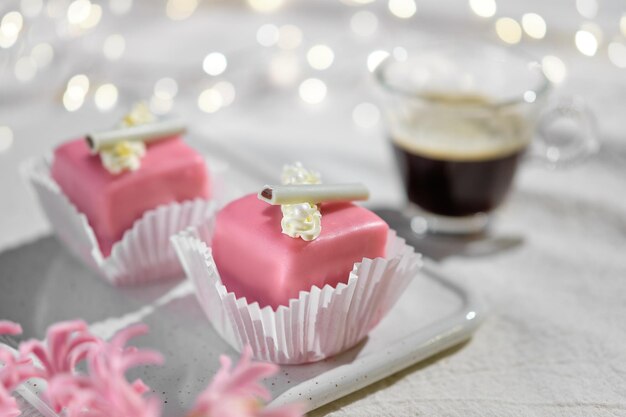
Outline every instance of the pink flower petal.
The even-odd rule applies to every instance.
[[[142,396],[150,390],[139,378],[131,383],[124,377],[127,370],[140,365],[160,364],[164,361],[162,355],[155,351],[126,346],[130,339],[148,332],[146,325],[135,325],[118,332],[108,343],[91,334],[84,321],[68,321],[51,326],[47,333],[47,343],[32,340],[21,344],[18,356],[8,350],[0,348],[0,360],[5,364],[0,370],[0,417],[17,417],[20,413],[14,398],[9,393],[21,383],[30,378],[36,377],[48,379],[48,389],[45,395],[56,412],[63,412],[68,417],[160,417],[161,403],[157,398]],[[220,357],[221,367],[208,387],[200,394],[190,415],[196,417],[302,417],[302,409],[298,404],[270,409],[264,408],[260,400],[270,400],[270,392],[258,381],[277,372],[277,365],[251,361],[251,348],[246,347],[237,365],[232,368],[232,361],[226,356]],[[0,334],[20,334],[21,327],[13,322],[0,321]],[[87,363],[87,373],[76,372],[76,364],[83,360]],[[37,369],[30,359],[31,354],[39,359],[44,369]]]
[[[22,333],[22,329],[20,325],[16,323],[9,321],[4,320],[0,320],[0,334],[17,335]]]
[[[129,340],[135,337],[148,333],[148,326],[144,324],[137,324],[123,329],[114,335],[110,343],[112,345],[118,348],[123,348],[127,344]]]
[[[40,362],[44,369],[48,370],[53,368],[53,365],[49,362],[48,357],[47,350],[44,344],[37,340],[29,340],[20,344],[19,351],[21,356],[26,357],[32,354]]]
[[[15,399],[11,396],[11,392],[20,384],[30,378],[39,376],[41,372],[35,368],[29,358],[22,358],[15,352],[8,348],[0,347],[0,362],[2,365],[0,368],[0,417],[13,417],[18,416],[20,412]],[[7,321],[0,321],[0,334],[17,335],[22,333],[22,329],[19,324]]]
[[[0,417],[15,417],[21,414],[16,401],[13,397],[11,397],[9,393],[0,385]]]
[[[239,363],[231,370],[232,361],[226,356],[220,356],[221,367],[208,387],[198,397],[190,415],[194,417],[208,417],[212,416],[229,417],[297,417],[302,416],[301,408],[297,406],[282,407],[269,410],[263,408],[262,403],[258,400],[270,400],[270,392],[259,383],[260,380],[277,372],[278,368],[275,364],[251,362],[251,347],[246,347],[242,353]]]
[[[128,369],[140,365],[162,363],[163,357],[157,352],[146,350],[140,350],[134,347],[124,347],[131,338],[147,332],[147,326],[139,325],[124,329],[114,336],[110,342],[99,341],[91,344],[89,349],[80,353],[86,358],[88,373],[84,375],[70,373],[56,374],[49,383],[48,395],[57,409],[63,408],[68,417],[80,416],[85,417],[84,411],[89,410],[88,417],[158,417],[161,409],[161,402],[155,398],[145,398],[141,395],[150,389],[139,380],[129,383],[124,374]],[[68,346],[73,346],[67,343],[61,343],[56,347],[60,353]],[[80,343],[76,346],[85,346]]]
[[[20,355],[25,356],[34,355],[40,362],[45,371],[45,378],[49,379],[59,374],[74,372],[77,363],[81,360],[85,358],[90,350],[95,348],[100,342],[98,338],[90,334],[87,329],[87,324],[83,321],[73,321],[61,322],[50,326],[47,332],[47,336],[46,343],[35,340],[28,341],[20,345]]]

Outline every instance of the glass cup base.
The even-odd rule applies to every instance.
[[[487,213],[477,213],[471,216],[455,217],[439,215],[425,211],[418,207],[412,205],[409,209],[408,215],[411,219],[410,225],[413,232],[420,235],[427,234],[454,235],[467,235],[484,233],[490,224],[491,215]]]

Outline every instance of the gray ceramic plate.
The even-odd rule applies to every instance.
[[[23,325],[26,337],[42,338],[48,325],[57,321],[78,318],[86,319],[94,332],[106,338],[129,324],[141,322],[150,325],[151,333],[135,341],[137,345],[155,348],[166,356],[166,366],[144,368],[131,374],[130,378],[140,377],[163,399],[165,416],[181,416],[217,371],[219,355],[224,353],[236,358],[237,354],[214,332],[196,301],[190,285],[185,281],[170,282],[146,287],[114,288],[71,256],[52,236],[0,253],[0,317],[17,321]],[[467,289],[445,276],[433,262],[427,262],[422,272],[409,287],[398,303],[364,342],[337,357],[313,364],[281,367],[280,373],[266,381],[277,405],[301,400],[311,410],[350,393],[469,338],[483,317],[480,308]]]

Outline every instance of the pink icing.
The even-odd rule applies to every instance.
[[[117,175],[109,173],[103,166],[98,155],[92,155],[84,139],[78,139],[59,146],[55,151],[51,174],[62,190],[79,211],[86,215],[94,231],[101,250],[104,256],[108,256],[114,243],[120,240],[126,230],[148,210],[160,205],[193,199],[210,197],[210,182],[205,163],[201,155],[187,145],[179,136],[148,143],[146,155],[141,159],[141,167],[135,171],[126,171]]]
[[[348,203],[321,204],[322,230],[318,239],[308,242],[282,234],[281,224],[282,214],[280,206],[272,206],[259,200],[254,193],[231,203],[218,212],[212,246],[213,256],[224,285],[239,297],[245,296],[248,302],[257,301],[261,307],[287,305],[290,299],[298,297],[300,291],[309,291],[313,285],[321,288],[325,285],[335,286],[341,282],[346,283],[354,263],[366,258],[384,257],[388,228],[387,224],[374,213],[362,207]]]

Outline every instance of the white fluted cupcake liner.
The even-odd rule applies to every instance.
[[[198,300],[216,331],[236,350],[241,351],[245,345],[250,345],[255,359],[282,364],[299,364],[318,361],[353,347],[366,337],[368,333],[389,311],[418,272],[422,264],[421,256],[393,231],[389,232],[387,244],[387,258],[365,259],[355,264],[347,283],[321,288],[314,286],[309,292],[301,291],[298,298],[290,300],[289,306],[281,306],[274,310],[270,307],[260,308],[257,302],[248,303],[245,297],[237,299],[222,283],[209,246],[204,242],[209,242],[213,225],[212,220],[201,230],[189,229],[171,237],[187,276],[193,283]]]
[[[42,207],[56,234],[74,254],[95,270],[110,283],[117,285],[148,283],[182,276],[183,272],[169,239],[174,234],[189,227],[203,224],[212,217],[217,208],[217,203],[213,200],[196,199],[184,202],[164,205],[148,211],[125,232],[121,240],[115,243],[109,256],[103,256],[96,239],[94,232],[85,215],[77,210],[50,175],[50,158],[40,157],[26,162],[21,169],[33,187]]]

